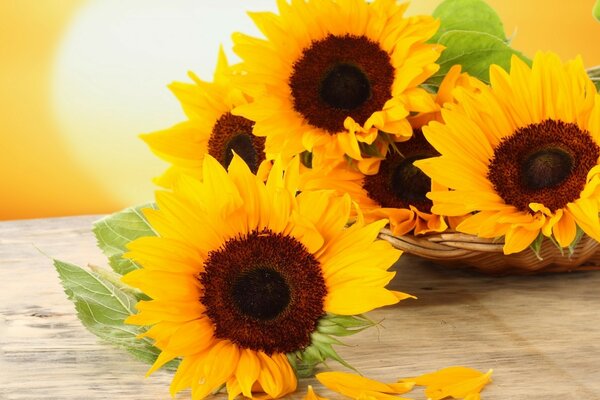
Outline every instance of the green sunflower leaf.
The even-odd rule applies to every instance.
[[[316,331],[322,334],[338,336],[338,337],[349,336],[359,332],[365,329],[376,325],[376,323],[361,315],[353,316],[346,316],[329,314],[319,322],[319,324]]]
[[[121,257],[127,250],[126,245],[135,239],[146,236],[156,236],[155,232],[145,218],[141,210],[145,208],[156,208],[154,204],[146,204],[140,206],[128,208],[124,210],[110,215],[95,222],[92,230],[96,237],[98,242],[98,246],[109,259],[109,264],[116,273],[123,275],[133,270],[141,268],[136,263],[130,260]]]
[[[600,91],[600,66],[596,66],[587,70],[588,75],[592,81],[595,85],[597,90]]]
[[[600,0],[596,0],[596,2],[593,8],[593,15],[598,22],[600,22]]]
[[[109,271],[102,274],[98,273],[98,269],[92,270],[87,270],[75,265],[55,260],[54,265],[59,275],[61,282],[68,297],[75,305],[78,317],[82,323],[91,333],[108,342],[126,350],[140,360],[150,364],[154,363],[160,352],[148,338],[137,339],[138,335],[145,332],[146,328],[125,324],[123,320],[136,311],[134,307],[138,300],[135,294],[127,287],[119,282],[116,274]],[[168,368],[176,368],[179,361],[175,360],[167,365]]]
[[[356,370],[340,357],[333,347],[335,345],[344,345],[344,343],[335,338],[352,335],[377,324],[363,315],[349,316],[345,316],[333,314],[327,314],[320,319],[316,330],[311,335],[311,344],[303,350],[288,354],[287,356],[298,377],[303,378],[312,376],[316,367],[330,359],[334,360],[350,369]]]
[[[574,254],[576,247],[579,243],[585,234],[583,230],[577,225],[576,228],[576,234],[575,238],[568,248],[569,254],[570,257]]]
[[[373,144],[359,143],[359,146],[362,154],[366,155],[371,157],[384,158],[384,154],[383,156],[380,151],[375,142],[371,143]]]
[[[540,232],[535,240],[531,243],[530,247],[539,261],[544,260],[541,256],[541,248],[543,243],[544,237],[544,235]]]
[[[436,18],[440,18],[440,27],[437,33],[431,40],[437,44],[442,35],[450,31],[470,31],[484,33],[494,36],[505,42],[507,41],[502,21],[494,9],[482,0],[445,0],[435,9],[432,15]]]
[[[300,153],[300,160],[305,167],[312,169],[313,155],[313,153],[309,151],[302,151],[304,152]]]
[[[565,256],[564,250],[562,246],[560,245],[554,237],[555,236],[550,236],[549,239],[553,245],[557,248],[563,257]]]
[[[489,69],[490,65],[494,64],[498,65],[506,70],[510,69],[511,56],[515,55],[529,63],[531,62],[519,52],[511,48],[506,42],[499,38],[490,34],[482,32],[466,31],[461,31],[455,30],[444,33],[439,39],[439,43],[445,46],[446,48],[437,62],[440,66],[439,71],[424,83],[429,87],[438,87],[451,67],[457,64],[462,65],[462,71],[467,73],[489,84]]]
[[[433,11],[433,16],[440,19],[440,28],[430,42],[442,44],[446,48],[437,62],[440,66],[440,70],[424,83],[424,87],[429,90],[435,92],[451,67],[457,64],[462,65],[462,70],[489,84],[489,66],[495,63],[505,69],[509,69],[511,57],[515,54],[530,64],[530,60],[523,55],[510,47],[510,40],[506,38],[503,24],[497,13],[484,0],[445,0]]]

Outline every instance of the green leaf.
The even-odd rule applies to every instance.
[[[354,368],[342,359],[334,349],[332,345],[345,345],[341,341],[335,338],[347,336],[357,333],[376,324],[363,315],[349,316],[338,315],[329,313],[320,319],[316,330],[311,335],[311,344],[303,350],[288,354],[286,354],[298,377],[303,378],[312,376],[317,365],[325,363],[327,359],[332,359],[349,368],[355,370]]]
[[[557,248],[563,257],[565,256],[564,250],[560,244],[557,241],[554,237],[554,236],[551,235],[549,238],[549,239],[553,245]]]
[[[300,160],[305,167],[312,169],[313,155],[313,153],[308,151],[302,151],[304,152],[300,153]]]
[[[530,247],[534,253],[537,259],[541,261],[543,259],[541,256],[541,249],[544,237],[544,236],[541,231],[535,240],[531,243]]]
[[[577,224],[576,229],[576,235],[574,240],[573,241],[568,247],[569,252],[569,256],[571,256],[574,254],[576,246],[577,246],[583,237],[584,236],[584,232]]]
[[[347,316],[328,314],[326,317],[321,319],[317,328],[317,332],[327,335],[332,335],[340,337],[353,335],[365,329],[376,325],[377,324],[362,315],[352,316]]]
[[[157,208],[152,204],[146,204],[136,207],[132,207],[105,217],[94,223],[93,232],[97,239],[99,247],[109,259],[109,264],[116,273],[123,275],[133,270],[141,268],[137,264],[130,260],[121,257],[127,250],[126,245],[130,242],[140,237],[151,236],[156,236],[155,232],[145,218],[141,210],[145,208]]]
[[[479,32],[454,30],[444,33],[439,39],[439,43],[446,47],[439,60],[440,70],[425,83],[427,85],[440,87],[439,86],[449,69],[456,64],[462,65],[462,71],[470,74],[489,84],[489,68],[491,64],[496,64],[509,71],[512,56],[516,55],[528,62],[529,62],[521,53],[513,49],[506,43],[497,37],[487,33]]]
[[[359,145],[362,154],[372,157],[381,158],[386,157],[382,154],[377,146],[376,142],[374,142],[370,144],[362,143],[362,141]]]
[[[595,85],[597,90],[600,91],[600,66],[596,66],[587,70],[588,75],[592,81]]]
[[[506,38],[503,24],[500,18],[493,8],[488,5],[484,0],[445,0],[435,10],[432,15],[440,20],[440,27],[438,31],[431,41],[438,44],[440,38],[447,32],[456,30],[463,31],[470,31],[482,33],[486,33],[506,42]]]
[[[457,64],[462,65],[462,70],[489,84],[489,68],[491,64],[496,64],[505,69],[509,69],[512,56],[516,55],[529,63],[528,59],[519,52],[510,47],[501,20],[492,7],[482,0],[445,0],[434,11],[433,16],[440,18],[440,28],[430,42],[442,44],[445,48],[439,60],[440,70],[422,85],[429,90],[435,92],[451,67]]]
[[[127,294],[133,295],[137,301],[144,300],[151,300],[151,298],[138,289],[129,286],[121,282],[122,275],[120,275],[111,270],[88,264],[88,268],[95,274],[101,278],[111,283],[115,286],[119,288]]]
[[[596,0],[596,2],[593,9],[593,15],[598,22],[600,22],[600,0]]]
[[[134,307],[138,300],[131,290],[117,280],[109,279],[94,271],[89,271],[75,265],[55,260],[54,265],[58,273],[67,296],[75,305],[77,315],[83,324],[90,332],[103,339],[128,351],[140,360],[152,364],[161,351],[154,346],[149,338],[138,339],[137,335],[145,332],[146,328],[125,324],[123,320],[135,312]],[[173,368],[177,366],[178,361],[170,362],[168,367]]]

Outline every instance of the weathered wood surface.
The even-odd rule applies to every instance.
[[[447,270],[404,255],[395,268],[399,271],[391,287],[417,295],[418,299],[371,313],[371,318],[382,321],[382,328],[368,330],[347,340],[351,347],[339,348],[339,352],[365,375],[387,381],[457,364],[470,366],[481,370],[494,369],[494,382],[483,391],[483,399],[600,399],[600,272],[592,272],[542,276],[493,278],[463,271]],[[100,342],[77,322],[73,306],[65,297],[52,264],[52,257],[81,265],[106,263],[89,231],[95,216],[0,223],[0,399],[12,400],[23,399],[121,399],[152,400],[169,399],[168,389],[171,373],[161,371],[144,380],[146,366],[134,360],[125,352]],[[299,391],[291,398],[302,398],[308,383],[312,383],[320,394],[339,399],[311,380],[300,382]],[[424,399],[419,388],[413,398]],[[189,400],[189,392],[177,397]]]

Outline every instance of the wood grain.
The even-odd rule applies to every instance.
[[[539,276],[494,278],[465,271],[449,270],[404,255],[395,267],[398,272],[391,287],[419,296],[419,300],[412,300],[369,314],[372,319],[382,321],[379,329],[368,330],[347,340],[350,346],[338,348],[340,354],[367,376],[389,381],[453,365],[466,365],[483,370],[494,368],[493,381],[483,392],[482,399],[600,399],[600,272],[586,272]],[[77,322],[73,305],[66,299],[52,264],[53,257],[81,265],[89,263],[105,266],[106,262],[97,247],[89,229],[96,216],[5,222],[0,223],[0,400],[57,399],[121,399],[152,400],[169,399],[168,388],[171,377],[170,372],[160,371],[149,378],[144,378],[147,366],[134,360],[125,352],[100,342]],[[313,384],[318,393],[336,399],[340,397],[324,389],[314,379],[299,382],[299,391],[289,398],[298,399],[304,396],[307,384]],[[422,390],[417,389],[413,398],[423,400]],[[184,393],[177,398],[189,399],[189,393]]]

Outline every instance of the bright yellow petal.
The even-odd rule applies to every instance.
[[[178,355],[175,353],[171,353],[164,351],[162,351],[150,369],[147,371],[146,376],[150,375],[170,361],[174,360]]]
[[[399,397],[391,396],[389,394],[401,394],[411,391],[414,385],[412,382],[404,382],[387,384],[355,374],[340,372],[324,372],[316,375],[317,380],[329,389],[351,398],[360,398],[361,394],[380,400],[388,400]]]
[[[287,359],[283,360],[280,355],[278,356],[271,357],[259,351],[258,355],[261,365],[261,371],[258,380],[262,388],[267,394],[273,398],[278,398],[295,390],[296,386],[296,379],[293,373],[291,375],[288,368],[290,368]]]
[[[221,341],[209,350],[205,360],[203,360],[203,368],[199,372],[200,382],[193,386],[192,395],[193,400],[202,399],[221,386],[226,383],[235,372],[239,358],[239,351],[237,346],[227,341]]]
[[[527,229],[520,226],[516,226],[508,230],[505,237],[505,244],[503,248],[504,254],[508,254],[517,253],[522,251],[529,247],[534,241],[540,233],[540,229]]]
[[[574,218],[569,212],[565,212],[557,223],[553,227],[552,231],[554,237],[558,243],[562,247],[568,247],[572,243],[575,238],[577,230],[576,224]]]
[[[197,357],[185,357],[181,362],[177,369],[170,386],[170,394],[174,397],[176,393],[192,386],[194,371],[197,367],[198,359]]]
[[[235,374],[235,376],[239,385],[243,395],[248,398],[252,398],[252,387],[259,377],[260,371],[260,362],[258,357],[254,351],[247,349],[240,349],[240,357]]]
[[[312,385],[308,385],[307,392],[307,393],[304,398],[304,400],[330,400],[327,398],[325,398],[317,395],[314,391]]]
[[[575,220],[578,226],[589,236],[600,242],[600,223],[598,219],[598,205],[597,201],[589,199],[578,199],[578,200],[567,205],[568,211]]]
[[[353,315],[367,312],[377,308],[398,303],[400,299],[392,292],[384,288],[353,286],[346,286],[329,293],[325,300],[324,309],[329,312],[342,315]]]
[[[425,390],[425,394],[432,400],[440,400],[448,397],[459,398],[464,398],[470,395],[473,396],[479,394],[487,384],[491,382],[492,369],[485,374],[480,374],[479,376],[459,381],[443,386],[430,386]]]

